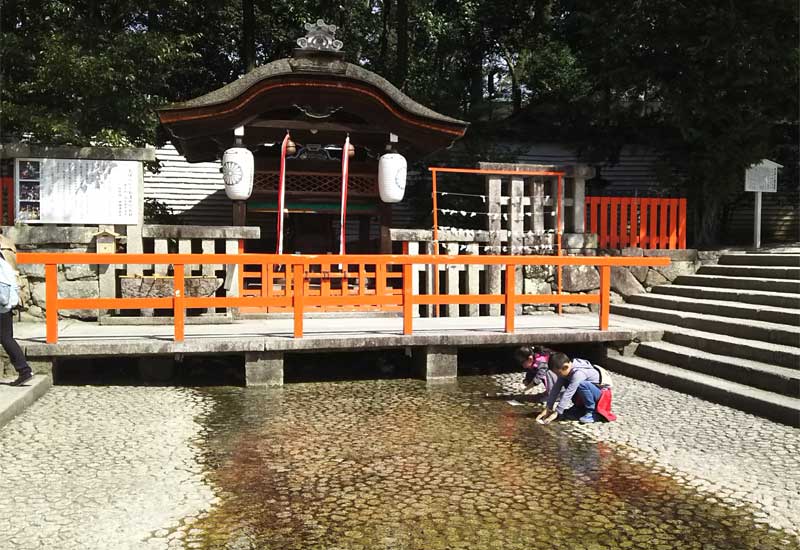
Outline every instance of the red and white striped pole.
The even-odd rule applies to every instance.
[[[342,179],[341,202],[340,225],[340,244],[339,255],[345,255],[346,227],[346,218],[347,192],[349,172],[349,149],[350,147],[349,134],[345,141],[342,153]]]
[[[277,213],[277,254],[283,254],[283,222],[285,206],[284,207],[285,187],[285,163],[287,144],[291,138],[288,131],[281,145],[280,164],[278,190]]]

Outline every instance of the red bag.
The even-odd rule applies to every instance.
[[[596,404],[596,412],[608,421],[615,421],[617,418],[615,414],[611,412],[612,402],[612,392],[610,387],[602,387],[600,390],[601,394]]]

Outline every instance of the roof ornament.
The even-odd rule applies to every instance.
[[[315,50],[329,52],[337,52],[342,48],[343,44],[340,40],[335,39],[336,26],[326,24],[323,19],[319,19],[314,23],[306,23],[305,28],[308,32],[306,36],[298,39],[297,43],[300,48],[306,50]]]

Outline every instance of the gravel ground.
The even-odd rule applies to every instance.
[[[522,374],[460,377],[458,385],[428,385],[416,379],[290,384],[275,392],[238,388],[204,388],[58,386],[0,431],[0,548],[19,549],[303,549],[540,549],[797,548],[800,512],[795,504],[800,486],[800,439],[795,429],[615,374],[614,408],[620,421],[583,426],[569,421],[539,427],[533,419],[541,406],[519,396],[516,407],[494,392],[520,393]]]

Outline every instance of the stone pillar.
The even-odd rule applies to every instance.
[[[531,210],[531,218],[530,229],[537,235],[544,233],[545,229],[544,212],[544,204],[545,200],[544,195],[544,183],[541,177],[532,177],[529,184],[530,188]]]
[[[475,264],[466,264],[465,282],[468,294],[472,295],[476,295],[480,293],[480,280],[481,270],[479,265]],[[470,243],[466,245],[466,255],[479,255],[479,247],[478,243]],[[467,307],[469,317],[476,317],[480,315],[479,304],[469,304]]]
[[[225,267],[225,272],[224,287],[226,292],[226,296],[240,296],[239,279],[238,275],[240,267],[238,264],[227,264]],[[239,248],[238,244],[238,240],[232,239],[226,239],[225,244],[225,253],[228,255],[238,255]],[[227,308],[227,315],[230,317],[236,317],[238,314],[238,308]]]
[[[424,346],[419,348],[415,348],[413,352],[415,365],[417,372],[427,380],[446,379],[452,379],[457,377],[457,348],[450,346]]]
[[[128,225],[126,232],[126,253],[131,254],[143,254],[142,225]],[[130,276],[139,275],[143,274],[144,267],[140,264],[129,264],[127,267],[126,274]]]
[[[248,387],[253,386],[282,386],[284,375],[284,361],[282,352],[246,352],[245,357],[245,382]]]
[[[460,276],[459,265],[455,264],[445,265],[445,292],[449,295],[460,295],[460,290],[459,280]],[[448,317],[460,317],[460,306],[457,304],[448,304],[445,308]],[[457,256],[459,253],[459,242],[446,243],[446,248],[447,254]]]
[[[567,186],[568,196],[572,197],[573,203],[567,218],[566,232],[579,233],[585,233],[585,181],[595,176],[596,171],[593,167],[582,164],[578,164],[567,168]]]
[[[99,281],[99,296],[103,298],[112,298],[116,297],[116,265],[98,265]],[[113,232],[115,227],[112,225],[99,225],[98,230]],[[107,316],[111,310],[98,310],[98,318]]]
[[[501,238],[501,226],[502,222],[501,209],[501,178],[498,176],[488,176],[486,183],[487,208],[488,212],[489,248],[489,253],[495,255],[501,254],[502,239]],[[486,285],[486,292],[489,294],[499,294],[501,290],[501,266],[497,265],[488,265],[485,270],[487,278]],[[491,304],[489,307],[490,316],[500,316],[500,304]]]
[[[512,176],[511,180],[508,219],[508,243],[510,255],[523,255],[524,231],[524,208],[523,204],[524,186],[524,181],[522,177],[516,176]],[[515,287],[514,292],[517,294],[522,294],[523,273],[522,266],[515,267]],[[515,307],[515,314],[522,314],[522,305],[518,303]]]
[[[202,254],[215,254],[215,242],[211,239],[203,239],[201,242],[201,246]],[[203,264],[201,270],[203,276],[211,277],[216,275],[216,268],[218,267],[213,264]],[[216,312],[216,308],[207,308],[205,313],[212,314]]]

